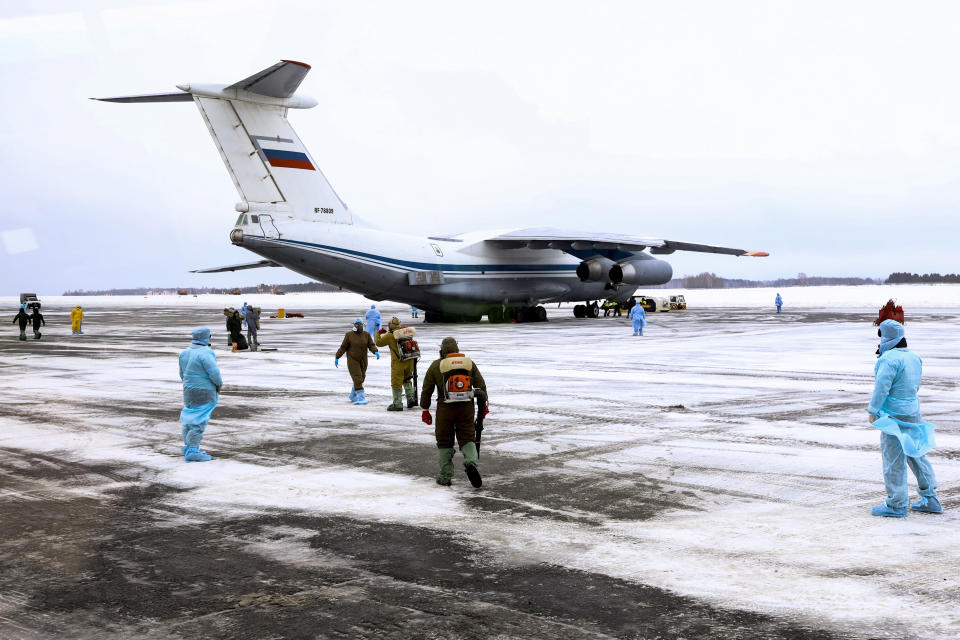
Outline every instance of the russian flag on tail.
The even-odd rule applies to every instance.
[[[311,170],[315,170],[307,155],[300,152],[262,148],[262,152],[271,166]]]
[[[305,153],[293,150],[270,148],[277,145],[286,144],[295,145],[294,140],[285,138],[253,135],[251,140],[265,162],[274,167],[280,167],[310,170],[316,170],[309,158]]]

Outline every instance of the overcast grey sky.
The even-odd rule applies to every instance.
[[[319,99],[318,108],[290,112],[291,122],[342,198],[359,214],[383,228],[433,233],[549,225],[769,250],[772,257],[763,260],[680,253],[669,258],[678,276],[707,270],[730,277],[769,278],[797,274],[886,276],[891,270],[960,272],[955,244],[960,187],[960,37],[960,2],[925,2],[444,2],[92,1],[0,2],[2,232],[0,294],[134,286],[218,286],[303,280],[281,269],[198,276],[187,270],[257,259],[228,242],[237,194],[196,109],[192,104],[123,105],[92,102],[87,97],[166,91],[183,82],[233,82],[283,59],[303,60],[313,67],[300,90]]]

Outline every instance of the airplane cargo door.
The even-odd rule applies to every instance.
[[[279,238],[280,235],[271,215],[263,214],[259,214],[259,223],[265,238]]]

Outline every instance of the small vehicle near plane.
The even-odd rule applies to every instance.
[[[39,310],[41,307],[41,303],[35,293],[20,293],[20,304],[26,304],[27,309],[31,310],[35,309]]]
[[[684,295],[674,295],[669,297],[669,310],[686,310],[687,307]]]

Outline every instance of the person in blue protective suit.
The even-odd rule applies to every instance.
[[[777,309],[777,313],[781,313],[782,311],[783,300],[779,293],[777,293],[775,300],[775,304]]]
[[[645,317],[645,312],[641,304],[635,303],[629,312],[629,316],[632,321],[634,336],[642,336],[643,329],[647,324]]]
[[[875,387],[868,408],[870,422],[881,431],[881,450],[884,480],[887,496],[884,503],[871,509],[874,516],[906,517],[909,500],[907,477],[908,466],[917,480],[920,500],[911,504],[911,510],[929,513],[942,513],[942,507],[936,493],[937,484],[934,472],[925,454],[934,447],[934,425],[924,421],[921,415],[917,393],[921,382],[922,360],[907,348],[903,325],[895,320],[886,320],[881,323],[878,333],[881,339],[875,371]]]
[[[212,412],[218,403],[219,392],[223,383],[215,354],[210,345],[210,328],[198,328],[193,330],[191,346],[179,354],[179,369],[183,387],[184,406],[180,415],[184,445],[181,450],[187,462],[204,461],[211,461],[211,456],[199,447]]]
[[[371,304],[370,309],[365,313],[366,327],[366,331],[374,338],[381,328],[382,324],[382,320],[380,312],[376,308],[375,304]]]

